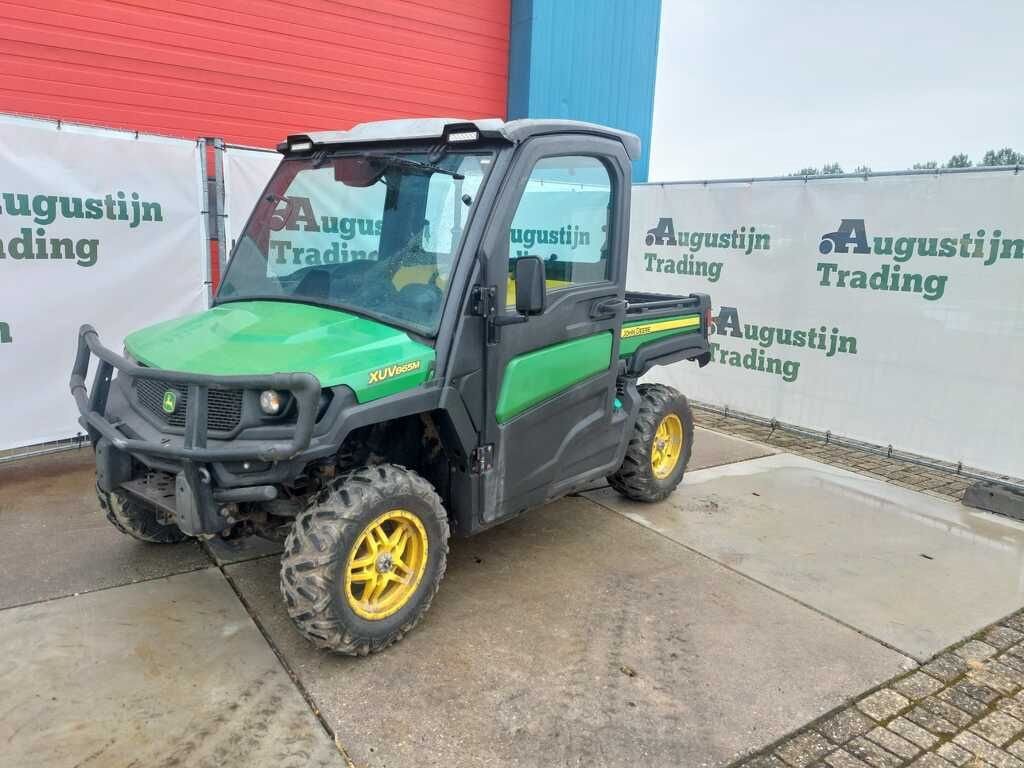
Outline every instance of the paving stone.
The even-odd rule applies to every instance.
[[[875,727],[875,723],[853,706],[838,713],[817,726],[817,730],[833,742],[841,745],[855,737],[863,734]]]
[[[1018,666],[1024,659],[1007,654],[1002,657],[993,659],[986,663],[986,667],[1005,677],[1016,684],[1018,688],[1024,687],[1024,670],[1021,670]],[[1009,664],[1005,663],[1004,659],[1014,662],[1014,664]]]
[[[972,719],[982,716],[987,710],[987,706],[980,702],[961,692],[948,689],[937,694],[941,699],[951,704],[959,709],[968,713]]]
[[[785,764],[777,756],[768,754],[756,757],[749,761],[742,764],[742,768],[786,768]]]
[[[1010,627],[1024,633],[1024,612],[1020,612],[1007,618],[1000,622],[1002,625]]]
[[[814,731],[809,731],[795,737],[779,747],[775,751],[776,755],[793,768],[806,768],[833,750],[834,746],[820,734]]]
[[[843,749],[839,749],[824,758],[824,763],[833,768],[870,768],[868,764],[859,759]]]
[[[997,703],[998,709],[1020,720],[1024,721],[1024,702],[1017,698],[1002,698]]]
[[[996,768],[1024,768],[1024,763],[1008,753],[994,746],[988,742],[972,733],[965,731],[954,737],[953,742]]]
[[[984,661],[997,653],[997,648],[978,640],[971,640],[952,651],[967,662],[978,661],[976,662]]]
[[[889,688],[885,688],[875,692],[857,702],[857,707],[863,712],[877,721],[881,722],[897,714],[909,706],[910,702],[905,696]]]
[[[896,718],[887,725],[888,729],[898,734],[902,737],[912,742],[921,749],[931,749],[938,741],[938,737],[930,733],[925,729],[902,716]]]
[[[937,657],[930,662],[924,665],[923,670],[929,674],[941,680],[946,683],[951,683],[967,671],[967,665],[965,660],[956,655],[951,653],[947,653]]]
[[[1021,688],[1021,684],[1016,681],[1017,674],[1008,667],[993,660],[987,663],[982,668],[968,672],[968,679],[975,684],[986,686],[1007,696],[1014,694]]]
[[[843,747],[849,752],[874,768],[899,768],[905,763],[902,759],[891,753],[861,735]]]
[[[923,706],[918,706],[906,713],[906,718],[935,736],[950,736],[962,729],[945,718],[929,710]],[[971,719],[967,717],[967,723]]]
[[[970,730],[998,746],[1003,746],[1011,741],[1024,730],[1024,722],[1001,711],[995,711],[982,718],[973,725]]]
[[[944,690],[937,694],[938,698],[951,704],[974,717],[979,717],[988,709],[987,704],[968,694],[964,689],[965,684],[969,686],[972,684],[959,683],[955,686]],[[985,688],[981,686],[972,686],[976,688]]]
[[[935,697],[929,697],[922,701],[921,705],[929,711],[944,718],[953,724],[960,728],[965,728],[973,720],[973,716],[969,713],[962,710],[947,701],[941,700]],[[941,696],[944,692],[940,692],[937,696]],[[972,705],[975,703],[971,700]]]
[[[990,704],[999,698],[999,693],[990,687],[983,684],[975,683],[969,680],[963,680],[946,690],[955,690],[960,691],[986,705]]]
[[[950,742],[947,742],[939,747],[936,751],[937,754],[958,768],[963,766],[973,759],[971,753],[956,745]]]
[[[951,768],[950,763],[943,759],[932,753],[926,753],[909,765],[913,768]]]
[[[1020,673],[1024,673],[1024,659],[1009,652],[1005,652],[996,659],[999,663]]]
[[[866,737],[880,746],[893,753],[908,760],[914,757],[921,752],[921,749],[911,742],[884,727],[879,726],[867,734]]]
[[[982,637],[985,642],[1001,650],[1005,649],[1024,639],[1024,633],[1013,628],[1006,626],[997,625],[987,630]]]
[[[1006,751],[1018,758],[1024,760],[1024,741],[1019,740],[1005,747]]]
[[[892,687],[911,700],[919,700],[943,688],[943,683],[920,670],[915,672],[893,683]]]

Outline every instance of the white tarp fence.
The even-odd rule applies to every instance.
[[[717,319],[711,364],[703,369],[683,364],[653,371],[652,378],[674,385],[695,399],[761,416],[1015,477],[1024,477],[1024,411],[1019,402],[1024,390],[1024,174],[1004,171],[803,180],[638,185],[633,191],[628,283],[632,289],[679,293],[710,292]]]
[[[7,407],[0,428],[0,450],[72,437],[81,430],[68,384],[80,324],[92,323],[107,347],[120,351],[123,337],[132,330],[206,307],[206,251],[199,144],[187,141],[0,115],[0,387]]]
[[[281,160],[281,155],[275,151],[253,149],[228,145],[224,151],[224,163],[225,203],[226,214],[225,227],[226,240],[229,250],[233,248],[235,241],[241,233],[258,199]]]

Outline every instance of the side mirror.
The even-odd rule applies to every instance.
[[[543,314],[546,304],[546,285],[544,264],[541,258],[537,256],[522,256],[517,261],[515,267],[515,277],[516,289],[515,304],[517,313],[525,317]]]

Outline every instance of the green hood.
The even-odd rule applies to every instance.
[[[422,384],[428,377],[434,358],[434,349],[415,341],[399,329],[341,311],[292,302],[249,301],[224,304],[203,312],[163,322],[132,333],[125,340],[126,350],[146,366],[171,370],[212,375],[265,374],[307,371],[317,377],[323,387],[348,385],[362,403]]]

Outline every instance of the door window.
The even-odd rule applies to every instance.
[[[542,159],[534,166],[510,227],[509,278],[506,304],[514,305],[514,285],[515,263],[522,256],[538,256],[544,261],[547,290],[552,291],[579,284],[599,282],[610,278],[609,238],[612,192],[609,172],[600,160],[588,156],[561,156]]]

